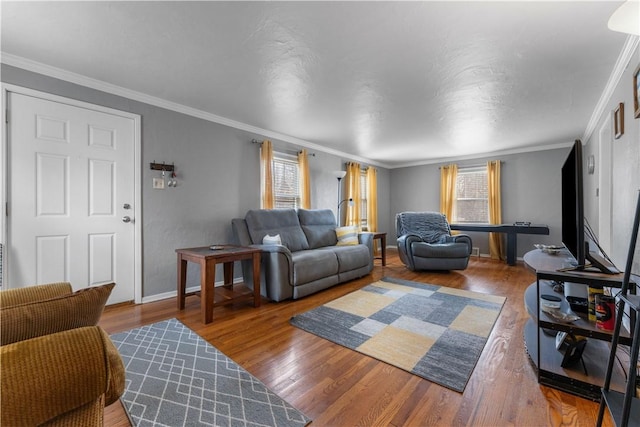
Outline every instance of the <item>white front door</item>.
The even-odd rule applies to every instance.
[[[68,280],[75,289],[111,282],[117,283],[109,300],[110,304],[137,299],[136,260],[136,214],[139,210],[136,201],[136,143],[139,124],[139,116],[50,96],[40,97],[38,93],[23,93],[7,92],[6,107],[9,111],[7,148],[8,168],[7,264],[6,285],[10,288]]]

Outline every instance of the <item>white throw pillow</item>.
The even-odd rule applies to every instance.
[[[282,244],[280,235],[278,234],[272,236],[268,234],[264,236],[262,243],[265,245],[280,245]]]
[[[355,245],[359,244],[358,233],[358,227],[354,226],[346,226],[340,227],[335,229],[337,240],[338,240],[337,245]]]

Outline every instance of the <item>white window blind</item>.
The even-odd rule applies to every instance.
[[[274,153],[273,166],[274,193],[275,201],[275,208],[298,208],[300,204],[299,167],[296,157],[287,155],[282,153]]]
[[[368,195],[367,188],[367,184],[366,171],[361,169],[360,178],[360,210],[361,226],[363,231],[367,231],[367,193]]]
[[[488,206],[488,189],[487,170],[486,166],[475,167],[459,168],[458,171],[456,185],[456,197],[455,222],[460,223],[489,223]]]

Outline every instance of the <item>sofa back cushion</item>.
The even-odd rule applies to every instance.
[[[333,211],[329,209],[318,209],[314,210],[298,209],[298,216],[302,229],[306,236],[310,249],[329,246],[335,246],[337,242],[336,233],[335,234],[336,223]]]
[[[309,249],[309,244],[300,224],[297,213],[294,209],[262,209],[258,210],[251,210],[247,212],[245,219],[253,244],[262,244],[266,234],[273,235],[279,234],[283,245],[293,252]]]

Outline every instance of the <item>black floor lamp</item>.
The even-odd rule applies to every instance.
[[[337,225],[341,227],[341,217],[340,213],[341,199],[341,181],[344,177],[346,175],[346,171],[334,171],[333,173],[336,178],[337,178],[338,184],[338,195],[337,216]]]
[[[344,177],[346,175],[346,171],[334,171],[334,175],[338,181],[338,194],[337,217],[337,225],[341,227],[341,205],[346,202],[348,202],[348,206],[353,206],[354,204],[353,199],[351,198],[343,200],[341,198],[341,181]]]

